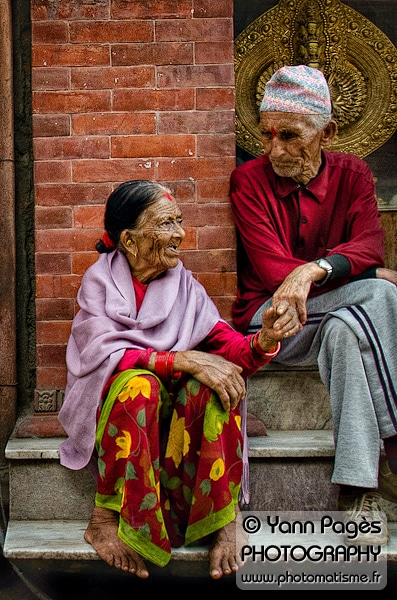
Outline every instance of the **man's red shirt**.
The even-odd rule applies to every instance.
[[[261,304],[272,295],[290,272],[300,265],[318,258],[339,254],[345,257],[350,263],[350,277],[360,274],[368,268],[384,265],[384,233],[376,199],[373,175],[367,164],[356,156],[337,152],[323,151],[322,166],[318,175],[306,186],[299,185],[291,179],[277,176],[274,171],[267,155],[249,161],[233,170],[230,183],[230,199],[237,230],[237,252],[238,294],[233,306],[233,316],[235,325],[238,330],[245,332],[252,317]],[[322,287],[313,287],[309,295],[315,295],[347,283],[349,279],[344,277],[332,281]]]

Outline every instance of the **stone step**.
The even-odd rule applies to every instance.
[[[11,437],[7,445],[6,454],[10,468],[9,512],[11,520],[66,519],[88,519],[92,511],[95,492],[95,482],[88,470],[72,471],[59,465],[59,446],[64,438],[21,438]],[[309,482],[307,486],[312,508],[316,497],[321,501],[325,497],[324,486],[332,488],[328,482],[334,449],[330,430],[294,431],[270,431],[267,436],[249,439],[249,454],[251,462],[251,480],[255,490],[252,496],[258,496],[255,507],[267,508],[261,499],[270,498],[275,501],[274,491],[280,487],[275,483],[279,480],[278,465],[287,459],[288,467],[283,468],[283,485],[295,477],[300,487],[309,472]],[[307,493],[303,493],[301,505],[294,508],[305,508],[308,504]],[[289,472],[292,464],[291,476],[285,476],[284,471]],[[284,501],[291,497],[288,493],[283,496]],[[269,482],[275,478],[267,490],[265,490]],[[326,476],[321,474],[326,467]],[[313,485],[316,492],[310,490]],[[312,471],[310,465],[315,465]],[[330,498],[329,505],[333,504]]]
[[[12,561],[31,560],[66,560],[71,561],[84,560],[96,561],[101,560],[91,545],[84,541],[83,535],[87,525],[87,521],[63,521],[59,520],[33,521],[10,521],[7,529],[4,547],[4,557]],[[173,549],[172,559],[186,562],[203,561],[208,559],[208,546],[194,546]],[[388,525],[391,536],[386,548],[387,560],[397,561],[397,523],[390,521]],[[322,546],[340,544],[340,537],[328,532],[316,538],[316,543]],[[287,543],[285,534],[279,539],[273,536],[270,541],[274,544]],[[256,544],[258,539],[256,535],[251,535],[248,540],[248,544]],[[295,539],[292,535],[288,539],[288,543],[292,543]],[[313,539],[307,539],[306,543],[313,543]],[[243,516],[250,515],[250,512],[243,512]]]
[[[4,554],[6,558],[21,559],[51,559],[74,560],[100,560],[93,547],[84,540],[83,535],[87,525],[87,521],[73,520],[31,520],[27,521],[10,521],[7,528],[5,548]],[[183,548],[174,549],[173,556],[181,560],[203,560],[207,558],[208,546],[201,547]]]
[[[320,378],[318,370],[314,367],[285,367],[272,362],[258,370],[256,374],[249,378],[247,388],[248,410],[265,423],[267,428],[271,430],[295,430],[332,429],[332,419],[328,392]]]
[[[97,564],[98,556],[91,546],[85,542],[83,536],[93,505],[95,484],[89,472],[73,472],[59,465],[59,445],[63,438],[41,438],[31,439],[11,438],[5,451],[10,465],[10,516],[3,550],[4,556],[22,570],[41,568],[56,569],[56,564],[62,564],[62,570],[70,564],[86,564],[89,574],[92,565]],[[251,503],[243,509],[243,514],[252,512],[263,515],[267,513],[287,513],[293,511],[335,511],[335,487],[330,482],[334,452],[332,432],[328,430],[283,431],[269,431],[268,436],[249,439],[251,491]],[[208,546],[175,549],[165,573],[180,576],[208,576],[207,570]],[[397,562],[397,505],[382,500],[382,507],[387,515],[391,538],[386,548],[388,562]],[[164,570],[154,567],[151,571],[164,574]],[[326,537],[320,543],[328,544]]]
[[[248,508],[256,511],[283,510],[335,510],[337,487],[330,482],[333,464],[334,448],[331,430],[277,431],[268,431],[268,436],[249,438],[250,478],[251,501]],[[88,470],[72,471],[59,465],[59,446],[64,438],[12,438],[8,441],[6,454],[10,467],[9,513],[11,521],[26,520],[88,520],[94,506],[95,482]],[[382,501],[384,511],[389,519],[397,521],[397,504]]]
[[[274,430],[268,431],[268,435],[249,438],[249,456],[254,458],[285,457],[293,457],[334,456],[334,448],[332,430],[298,430]],[[6,445],[5,456],[11,463],[25,460],[37,461],[52,460],[59,461],[59,446],[66,439],[62,437],[40,438],[25,438],[11,437]]]

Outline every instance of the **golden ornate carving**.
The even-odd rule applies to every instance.
[[[256,157],[264,151],[257,126],[260,106],[266,83],[274,72],[283,65],[305,64],[322,70],[329,83],[333,104],[334,116],[338,123],[339,133],[332,149],[356,154],[363,158],[386,142],[397,128],[397,49],[385,34],[367,19],[338,0],[280,0],[278,5],[264,13],[246,28],[235,40],[236,106],[236,132],[238,145]]]

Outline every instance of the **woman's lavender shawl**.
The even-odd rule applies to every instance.
[[[66,354],[68,375],[64,401],[59,414],[59,419],[68,436],[60,448],[61,464],[72,469],[80,469],[87,465],[94,449],[96,425],[96,412],[104,385],[113,372],[127,348],[145,348],[152,347],[159,351],[193,349],[204,339],[220,319],[219,312],[201,284],[194,279],[191,272],[185,269],[180,261],[175,269],[170,269],[162,276],[149,284],[141,307],[137,316],[134,288],[128,263],[123,253],[115,252],[100,255],[97,262],[86,271],[77,298],[80,309],[73,322]]]

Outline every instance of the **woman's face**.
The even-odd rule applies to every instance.
[[[133,243],[126,246],[127,257],[132,268],[133,273],[142,283],[147,283],[169,269],[177,266],[180,253],[179,247],[185,236],[185,232],[182,226],[182,215],[176,200],[169,195],[164,194],[159,200],[150,206],[142,213],[137,226],[138,235],[132,235]]]

